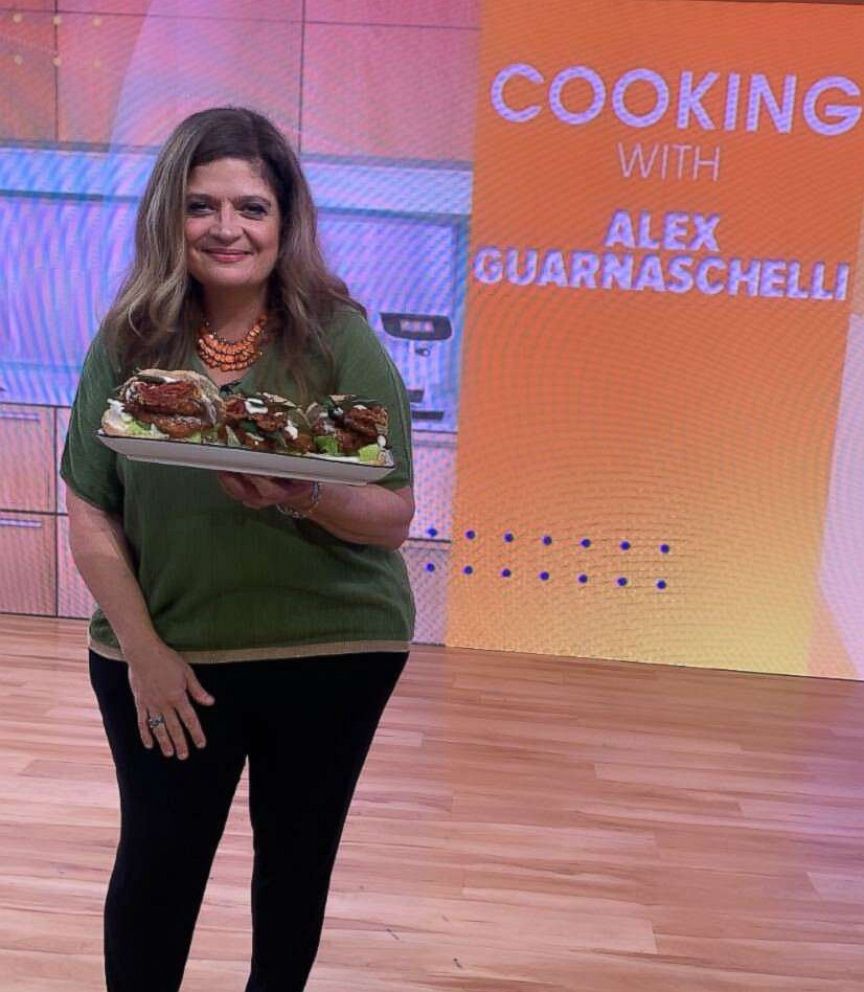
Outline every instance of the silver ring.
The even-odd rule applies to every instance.
[[[165,723],[165,719],[163,715],[159,715],[154,717],[148,717],[147,723],[151,730],[156,728]]]

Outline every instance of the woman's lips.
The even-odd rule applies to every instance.
[[[234,263],[246,258],[251,253],[245,252],[234,252],[211,250],[204,250],[204,253],[207,254],[215,260],[224,263]]]

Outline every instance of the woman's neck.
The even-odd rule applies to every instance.
[[[226,340],[238,340],[244,337],[266,309],[266,291],[256,289],[248,293],[232,289],[226,292],[205,290],[203,301],[204,314],[211,332]]]

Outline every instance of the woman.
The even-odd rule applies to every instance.
[[[108,992],[174,992],[179,989],[208,874],[244,764],[249,761],[249,803],[255,850],[252,884],[253,956],[246,992],[301,992],[317,953],[333,863],[351,798],[381,715],[406,662],[415,616],[404,564],[397,550],[407,536],[413,510],[409,407],[403,382],[343,283],[327,271],[317,244],[315,209],[296,157],[270,121],[247,109],[221,108],[194,114],[179,125],[162,149],[139,208],[134,264],[85,359],[62,460],[73,558],[98,604],[90,624],[90,675],[117,770],[122,830],[105,906],[105,962]],[[110,395],[135,369],[148,367],[205,372],[225,393],[266,389],[300,402],[331,393],[356,393],[382,401],[390,413],[390,441],[397,468],[381,483],[356,488],[139,463],[115,455],[93,437]]]

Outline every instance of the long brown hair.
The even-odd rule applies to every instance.
[[[119,369],[125,376],[142,367],[181,368],[193,351],[196,331],[203,321],[201,287],[186,269],[184,225],[187,181],[193,168],[224,158],[242,159],[257,165],[277,196],[281,215],[280,248],[268,288],[268,327],[304,398],[324,383],[315,382],[316,370],[332,382],[333,360],[326,334],[327,324],[339,306],[351,307],[365,316],[365,308],[351,297],[345,283],[328,270],[318,243],[316,209],[298,160],[285,137],[265,116],[246,108],[222,107],[194,113],[179,124],[162,147],[137,212],[134,261],[102,324],[102,333]]]

